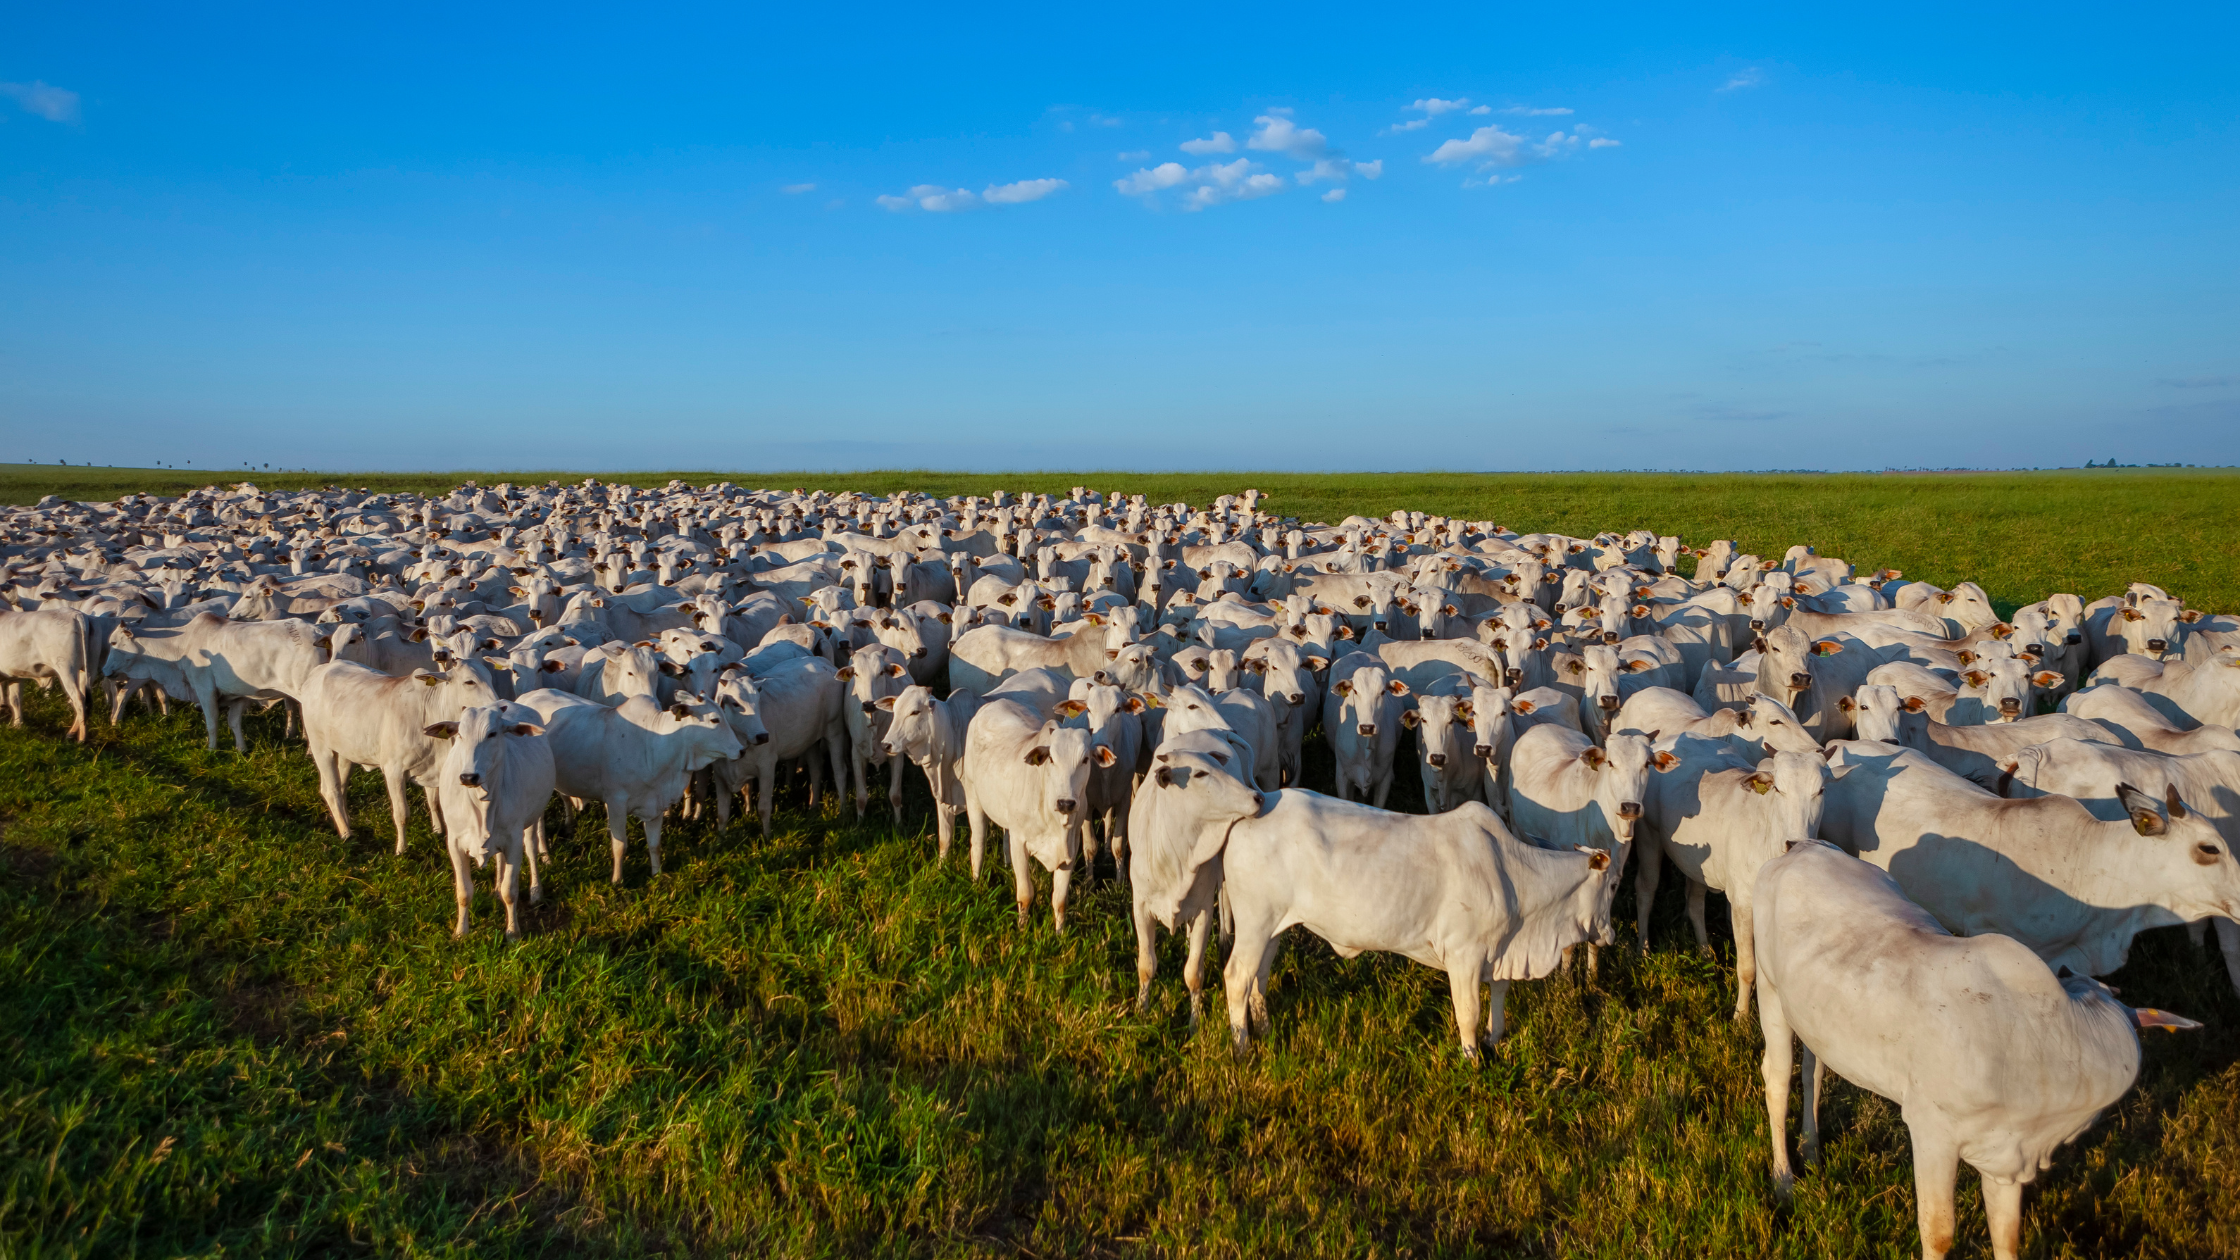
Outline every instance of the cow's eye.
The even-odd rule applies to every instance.
[[[2221,855],[2221,849],[2216,844],[2205,843],[2196,847],[2203,856],[2213,858]]]

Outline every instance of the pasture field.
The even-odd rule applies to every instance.
[[[1714,894],[1715,961],[1692,954],[1677,881],[1665,881],[1646,959],[1633,955],[1629,880],[1598,981],[1561,977],[1513,987],[1508,1038],[1481,1068],[1458,1055],[1444,976],[1390,955],[1346,959],[1295,933],[1271,983],[1273,1037],[1232,1058],[1215,976],[1204,1027],[1188,1028],[1177,940],[1166,941],[1151,1010],[1138,1016],[1126,892],[1107,878],[1051,933],[1043,879],[1033,928],[1018,931],[1002,861],[975,887],[958,856],[938,865],[922,778],[911,771],[899,828],[876,793],[869,819],[788,793],[769,841],[750,823],[672,822],[657,881],[634,840],[624,886],[611,887],[600,811],[556,826],[545,900],[507,947],[494,898],[480,896],[471,937],[452,940],[449,868],[416,803],[409,853],[393,856],[378,776],[354,779],[352,841],[325,823],[311,766],[274,713],[250,719],[251,753],[205,752],[191,705],[65,743],[60,697],[37,693],[26,730],[0,729],[0,1256],[437,1255],[1911,1256],[1916,1250],[1907,1134],[1895,1108],[1841,1082],[1828,1091],[1826,1157],[1785,1206],[1771,1192],[1756,1023],[1732,1023],[1731,938]],[[2240,607],[2229,473],[2118,472],[1964,477],[1251,477],[1283,512],[1325,518],[1404,506],[1576,531],[1643,525],[1774,553],[1790,542],[1947,582],[1974,576],[2003,603],[2155,580],[2208,610]],[[2028,1256],[2240,1256],[2240,1007],[2215,957],[2162,930],[2143,937],[2115,984],[2127,1000],[2200,1018],[2204,1031],[2149,1037],[2141,1083],[2025,1197]],[[1199,501],[1246,484],[1240,476],[687,474],[689,480],[940,491],[1094,485]],[[122,475],[95,489],[15,466],[0,481],[10,501],[168,488]],[[1960,1256],[1989,1254],[1979,1194],[1962,1172]],[[351,484],[440,490],[457,478],[363,475]],[[1320,740],[1309,745],[1309,786],[1329,778]],[[1421,808],[1404,762],[1392,804]]]

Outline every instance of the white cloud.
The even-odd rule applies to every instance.
[[[782,186],[781,192],[790,195],[797,195],[814,191],[817,186],[813,183],[799,183]]]
[[[1185,208],[1193,211],[1230,202],[1255,199],[1273,194],[1282,190],[1284,183],[1279,177],[1268,173],[1251,173],[1252,162],[1241,158],[1229,164],[1212,164],[1191,174],[1202,181],[1186,200]]]
[[[1254,119],[1261,128],[1248,139],[1247,147],[1256,151],[1280,152],[1299,160],[1310,161],[1323,157],[1330,152],[1326,137],[1319,130],[1298,128],[1288,116],[1288,111],[1272,111]]]
[[[1149,150],[1135,150],[1116,154],[1116,160],[1124,162],[1140,162],[1148,159],[1151,155]]]
[[[1123,125],[1123,120],[1118,118],[1092,113],[1088,121],[1093,125],[1109,127],[1119,127]]]
[[[1237,147],[1233,137],[1225,131],[1217,131],[1211,137],[1186,141],[1178,146],[1183,152],[1196,156],[1219,153],[1224,154],[1233,153]]]
[[[1467,112],[1472,116],[1481,116],[1491,114],[1492,108],[1488,105],[1478,105]]]
[[[1622,142],[1615,139],[1604,137],[1597,137],[1589,140],[1588,145],[1589,149],[1596,149],[1614,147],[1620,147]]]
[[[1067,188],[1067,180],[1052,178],[1019,181],[1009,184],[988,186],[982,193],[983,200],[992,205],[1021,204],[1039,200]]]
[[[917,185],[909,189],[909,196],[927,211],[939,213],[951,212],[969,208],[977,203],[976,195],[965,189],[949,189],[936,185]]]
[[[1523,106],[1511,106],[1500,111],[1506,115],[1535,117],[1548,116],[1568,116],[1576,112],[1570,107],[1553,107],[1539,108]]]
[[[1435,97],[1420,99],[1410,104],[1408,108],[1423,111],[1429,118],[1466,108],[1470,103],[1469,98],[1459,98],[1452,100],[1443,100]]]
[[[1321,200],[1327,203],[1336,203],[1344,200],[1346,196],[1346,189],[1341,187],[1331,189],[1323,194]]]
[[[1375,180],[1382,175],[1383,159],[1379,159],[1371,161],[1353,164],[1353,171],[1361,175],[1366,179]]]
[[[73,122],[79,119],[79,96],[76,92],[54,86],[36,80],[27,84],[0,81],[0,95],[14,99],[25,111],[55,122]]]
[[[1115,181],[1114,186],[1121,194],[1130,196],[1147,195],[1179,185],[1190,178],[1190,172],[1179,163],[1167,162],[1153,168],[1141,169],[1126,178]]]
[[[1516,165],[1523,161],[1524,138],[1505,131],[1495,124],[1476,129],[1468,139],[1449,139],[1424,158],[1426,162],[1448,165],[1470,162],[1480,163],[1480,169],[1493,166]]]
[[[1395,124],[1385,130],[1387,134],[1408,132],[1423,129],[1429,126],[1431,121],[1428,117]]]
[[[1749,67],[1736,73],[1715,91],[1724,92],[1752,88],[1761,85],[1764,78],[1763,73],[1759,68]]]
[[[1067,181],[1060,179],[1035,179],[989,186],[978,195],[967,189],[928,184],[914,185],[905,196],[882,195],[875,198],[876,204],[892,212],[903,212],[914,208],[936,213],[946,213],[968,210],[981,205],[1011,205],[1036,201],[1069,187]]]

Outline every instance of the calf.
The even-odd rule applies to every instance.
[[[836,676],[847,685],[849,694],[843,707],[855,793],[856,815],[860,821],[868,807],[868,766],[888,766],[890,804],[896,826],[901,824],[901,761],[891,761],[882,744],[893,706],[881,703],[899,695],[911,683],[907,659],[900,651],[882,644],[872,644],[855,650],[848,665],[836,671]]]
[[[1222,843],[1229,823],[1259,814],[1267,798],[1235,774],[1236,750],[1215,732],[1191,732],[1166,741],[1152,759],[1153,769],[1136,785],[1130,804],[1131,843],[1128,856],[1133,917],[1138,949],[1138,1012],[1147,1007],[1157,967],[1157,930],[1178,931],[1187,923],[1188,942],[1184,976],[1194,1028],[1202,1010],[1201,966],[1214,917],[1221,880],[1220,863],[1199,857],[1201,848]]]
[[[1606,747],[1598,747],[1582,733],[1549,724],[1526,731],[1518,740],[1511,755],[1510,816],[1519,832],[1537,843],[1567,847],[1583,845],[1612,852],[1615,867],[1621,871],[1647,796],[1649,774],[1671,768],[1669,753],[1659,757],[1652,749],[1653,738],[1625,734],[1611,736]],[[1588,975],[1594,976],[1598,962],[1597,945],[1589,944]]]
[[[2054,972],[2023,944],[2001,935],[1952,936],[1888,874],[1822,843],[1803,840],[1761,869],[1753,915],[1761,962],[1758,974],[1764,1050],[1762,1064],[1777,1189],[1787,1199],[1793,1183],[1786,1131],[1793,1037],[1804,1043],[1803,1157],[1817,1161],[1817,1096],[1824,1069],[1898,1104],[1910,1133],[1923,1257],[1941,1260],[1955,1240],[1954,1175],[1961,1159],[1979,1171],[1995,1256],[2011,1260],[2019,1254],[2022,1188],[2131,1087],[2141,1063],[2137,1028],[2200,1026],[2179,1016],[2125,1006],[2097,981]]]

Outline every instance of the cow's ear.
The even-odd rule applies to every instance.
[[[874,707],[892,713],[898,697],[888,695],[874,702]]]
[[[1658,751],[1652,759],[1652,763],[1658,772],[1667,772],[1680,763],[1680,759],[1671,751]]]
[[[1963,649],[1955,652],[1957,660],[1963,665],[1972,665],[1978,657],[1974,652]]]
[[[1335,694],[1343,696],[1350,696],[1352,688],[1351,680],[1342,679],[1330,685],[1330,690]]]
[[[411,676],[417,679],[425,686],[433,688],[440,680],[440,676],[425,670],[415,670]]]
[[[1105,746],[1100,746],[1095,749],[1093,756],[1099,766],[1108,768],[1116,764],[1118,759],[1112,750]]]
[[[2143,614],[2138,613],[2135,609],[2126,607],[2123,611],[2122,615],[2124,620],[2133,622],[2143,620]]]
[[[1420,724],[1421,720],[1419,711],[1415,709],[1407,709],[1401,714],[1400,721],[1402,726],[1407,729],[1414,729]]]
[[[2030,676],[2032,683],[2039,688],[2051,688],[2059,685],[2065,681],[2065,675],[2051,671],[2040,671]]]
[[[424,642],[428,637],[428,631],[423,627],[418,627],[408,637],[410,642]]]
[[[1354,631],[1350,625],[1344,625],[1337,628],[1335,635],[1336,638],[1350,641],[1356,638]]]
[[[1134,714],[1141,714],[1146,707],[1141,697],[1131,696],[1120,706],[1123,711]]]
[[[1754,792],[1760,795],[1766,795],[1774,785],[1774,781],[1771,775],[1760,772],[1750,776],[1745,782]]]
[[[855,675],[852,665],[842,667],[836,670],[836,677],[845,680],[852,680]]]
[[[664,660],[659,663],[659,671],[666,676],[675,677],[682,676],[684,671],[682,667],[673,661]]]
[[[1837,706],[1840,710],[1846,713],[1854,712],[1858,706],[1852,697],[1845,696],[1838,699]]]
[[[1971,687],[1982,687],[1991,680],[1991,676],[1984,671],[1971,669],[1962,674],[1962,678]]]
[[[1906,697],[1901,706],[1909,713],[1919,713],[1925,711],[1926,703],[1920,696]]]
[[[449,740],[457,735],[460,725],[455,721],[434,723],[424,728],[424,734],[434,738]]]
[[[908,672],[907,667],[901,664],[890,663],[885,670],[886,674],[891,677],[896,677],[905,676]]]
[[[2127,783],[2118,783],[2116,791],[2119,800],[2129,815],[2135,831],[2141,836],[2150,837],[2165,834],[2168,829],[2168,820],[2161,802]]]
[[[1050,760],[1050,752],[1046,746],[1036,746],[1028,751],[1024,758],[1025,764],[1036,766],[1047,764]]]
[[[1405,696],[1411,694],[1410,689],[1406,683],[1399,679],[1391,679],[1387,685],[1388,692],[1395,696]]]
[[[1814,644],[1812,648],[1812,654],[1816,656],[1829,656],[1841,653],[1844,649],[1842,644],[1834,640],[1822,640]]]
[[[1606,755],[1600,747],[1590,746],[1579,754],[1579,760],[1593,770],[1599,771],[1607,761]]]
[[[2198,622],[2203,615],[2199,610],[2187,609],[2179,614],[2178,620],[2189,624]]]
[[[1086,704],[1079,700],[1069,699],[1056,706],[1055,712],[1069,718],[1080,715],[1088,710]]]
[[[1584,673],[1585,667],[1582,661],[1575,659],[1566,663],[1566,671],[1574,675],[1580,675]]]
[[[1185,781],[1190,771],[1186,768],[1173,768],[1162,766],[1155,769],[1153,777],[1156,785],[1163,788],[1177,786],[1178,782]]]
[[[544,728],[530,723],[517,723],[509,728],[512,735],[528,737],[541,735],[545,733]]]
[[[1992,624],[1990,628],[1993,637],[2002,640],[2008,638],[2016,631],[2012,625],[2002,622]]]

